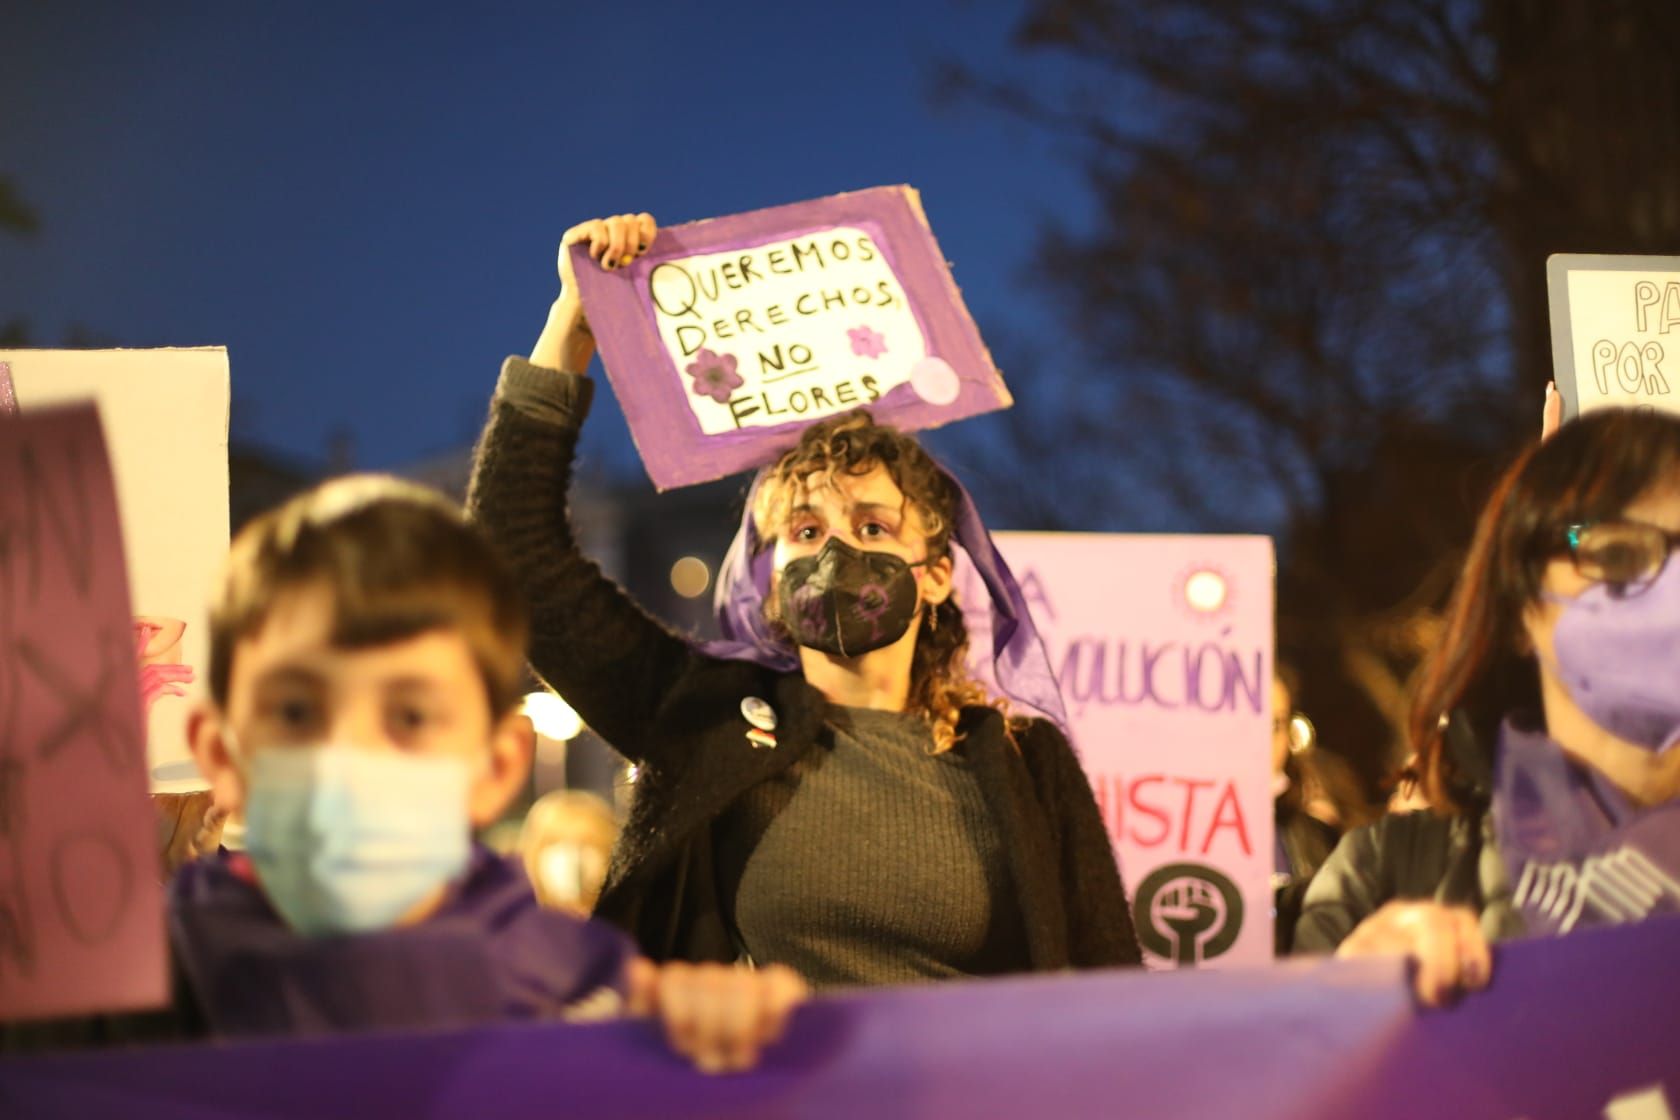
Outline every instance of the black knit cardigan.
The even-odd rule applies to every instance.
[[[479,447],[467,506],[508,558],[532,607],[531,665],[598,733],[638,766],[634,800],[595,913],[625,928],[653,959],[732,960],[738,956],[720,902],[713,862],[712,825],[742,793],[784,771],[814,747],[828,702],[798,674],[778,673],[752,663],[711,658],[655,620],[578,551],[567,517],[566,499],[577,438],[593,386],[584,377],[545,371],[510,358],[502,381],[547,382],[552,400],[535,407],[497,397]],[[1050,722],[1033,721],[1011,741],[996,710],[976,706],[961,714],[959,750],[971,759],[1006,852],[1034,971],[1141,963],[1131,916],[1109,842],[1086,777],[1063,735]],[[776,712],[775,748],[754,747],[740,706],[746,696],[767,700]],[[844,852],[847,837],[835,837],[835,852]]]

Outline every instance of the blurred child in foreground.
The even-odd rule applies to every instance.
[[[149,1038],[299,1034],[362,1029],[409,1029],[548,1018],[595,1019],[623,1012],[659,1014],[674,1046],[710,1073],[745,1068],[778,1033],[806,989],[785,968],[754,973],[720,966],[655,968],[613,927],[542,908],[520,866],[472,843],[472,831],[491,822],[527,779],[533,742],[529,721],[517,711],[528,624],[522,602],[490,546],[449,501],[429,490],[391,478],[357,477],[326,483],[254,521],[235,539],[211,615],[210,698],[189,719],[190,746],[222,812],[243,814],[245,851],[222,853],[184,865],[169,890],[169,934],[177,969],[176,1005],[139,1034]]]

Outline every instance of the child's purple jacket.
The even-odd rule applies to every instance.
[[[520,866],[477,846],[466,873],[436,913],[418,925],[367,934],[307,938],[292,931],[268,904],[242,855],[224,853],[183,867],[170,888],[170,938],[184,987],[213,1037],[242,1037],[375,1029],[411,1030],[612,1011],[621,1005],[633,943],[613,926],[541,908]]]

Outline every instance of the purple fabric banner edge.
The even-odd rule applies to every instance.
[[[495,1116],[502,1120],[555,1115],[686,1116],[1212,1115],[1393,1118],[1445,1114],[1496,1118],[1598,1115],[1614,1096],[1667,1080],[1670,1097],[1680,1080],[1680,984],[1672,969],[1680,918],[1661,918],[1634,925],[1500,947],[1492,987],[1443,1012],[1414,1009],[1398,960],[1297,961],[1267,969],[1161,974],[1110,972],[908,988],[818,1000],[800,1011],[789,1037],[751,1074],[716,1079],[700,1075],[669,1054],[648,1022],[496,1028],[465,1032],[134,1050],[0,1061],[0,1106],[10,1115],[85,1115],[121,1104],[125,1120],[186,1116]]]

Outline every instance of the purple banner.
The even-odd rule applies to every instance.
[[[1662,1101],[1680,1102],[1680,917],[1500,947],[1492,986],[1445,1012],[1413,1009],[1398,961],[1297,961],[1264,970],[1159,974],[1124,972],[930,986],[819,1000],[799,1012],[790,1035],[752,1074],[714,1079],[694,1072],[665,1050],[649,1023],[517,1027],[450,1033],[133,1050],[0,1061],[0,1116],[121,1116],[126,1120],[256,1117],[487,1117],[916,1116],[1477,1117],[1501,1120],[1612,1116],[1668,1116]]]

